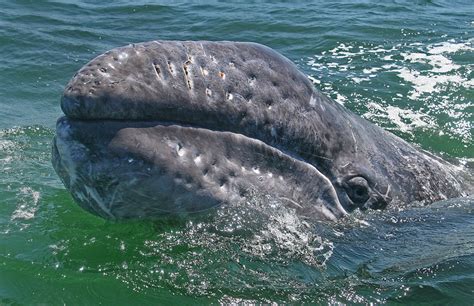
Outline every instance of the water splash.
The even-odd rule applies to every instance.
[[[13,213],[11,217],[11,221],[18,219],[28,220],[34,218],[38,203],[40,199],[40,192],[34,190],[30,187],[21,187],[17,196],[19,201],[16,209]]]
[[[164,284],[193,295],[213,295],[220,291],[250,292],[262,287],[275,286],[277,292],[286,288],[304,287],[311,286],[312,282],[318,278],[327,260],[331,257],[333,246],[331,242],[317,235],[313,229],[314,225],[301,219],[281,202],[268,196],[255,195],[248,201],[221,207],[212,215],[185,221],[181,226],[168,228],[166,223],[155,224],[158,230],[157,237],[146,240],[141,253],[149,259],[151,265],[137,271],[136,264],[128,263],[129,270],[123,269],[118,277],[138,291],[151,286],[160,286]],[[310,276],[309,280],[303,279]]]

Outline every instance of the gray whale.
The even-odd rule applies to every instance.
[[[306,76],[290,61],[270,48],[255,43],[192,41],[152,41],[114,49],[94,59],[77,72],[66,87],[60,104],[65,116],[58,120],[53,146],[52,160],[54,168],[77,203],[91,213],[110,219],[158,218],[163,216],[198,212],[230,202],[246,200],[252,190],[278,198],[304,217],[334,220],[356,209],[382,209],[390,205],[419,201],[427,203],[466,195],[462,171],[437,157],[417,149],[408,143],[361,118],[316,90]]]

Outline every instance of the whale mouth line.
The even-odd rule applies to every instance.
[[[148,119],[120,119],[98,118],[81,118],[71,117],[66,115],[58,118],[56,126],[59,131],[59,125],[65,122],[72,122],[88,124],[100,124],[106,127],[117,126],[108,132],[115,133],[121,129],[132,128],[136,128],[167,127],[177,126],[183,129],[206,131],[214,133],[219,133],[244,137],[269,147],[280,152],[284,155],[292,159],[294,159],[316,169],[329,180],[331,180],[319,168],[303,158],[296,153],[286,150],[283,148],[268,143],[260,139],[239,132],[226,129],[220,129],[217,127],[211,127],[197,124],[184,120],[175,120],[177,119],[170,120]]]
[[[266,145],[275,149],[292,158],[316,168],[321,172],[321,169],[314,165],[298,154],[298,153],[286,150],[282,147],[267,142],[267,141],[248,135],[243,131],[220,128],[216,121],[211,127],[209,124],[203,125],[187,120],[182,120],[174,118],[170,119],[137,118],[125,119],[127,118],[122,119],[102,117],[89,118],[70,116],[66,115],[61,117],[57,121],[58,123],[65,120],[88,123],[101,123],[105,125],[111,123],[109,124],[125,125],[130,124],[130,126],[125,126],[122,128],[133,127],[143,127],[164,126],[162,127],[171,126],[179,126],[182,128],[187,128],[205,130],[213,132],[225,133],[243,136],[250,139],[261,142]]]

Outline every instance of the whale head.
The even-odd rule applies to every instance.
[[[302,215],[312,218],[335,220],[355,209],[381,209],[392,203],[412,201],[430,201],[459,195],[462,189],[447,164],[437,158],[421,152],[404,141],[357,116],[314,89],[310,81],[286,58],[267,47],[254,43],[153,41],[114,49],[94,59],[77,72],[66,87],[60,104],[65,115],[58,120],[56,136],[53,142],[53,165],[67,188],[80,205],[94,214],[111,219],[156,218],[167,215],[198,212],[232,201],[246,200],[252,190],[279,198]]]

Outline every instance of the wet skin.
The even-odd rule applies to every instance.
[[[53,142],[53,166],[78,204],[90,212],[109,219],[157,218],[168,215],[193,213],[228,203],[246,200],[253,191],[273,196],[292,207],[301,215],[309,218],[335,220],[356,209],[382,209],[390,205],[420,201],[427,203],[466,195],[466,188],[461,178],[465,173],[437,157],[417,149],[406,142],[359,117],[316,90],[308,79],[286,58],[267,47],[254,43],[153,41],[114,49],[92,60],[75,75],[66,87],[60,104],[66,116],[58,119],[56,136]]]

